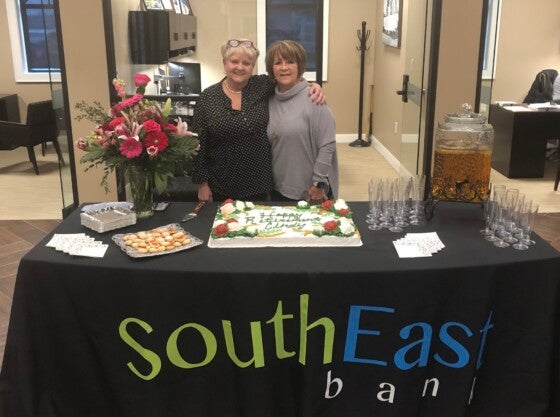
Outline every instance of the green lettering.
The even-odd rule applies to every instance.
[[[240,360],[235,351],[231,321],[223,320],[222,325],[228,354],[234,363],[241,368],[247,367],[254,363],[255,368],[263,367],[265,363],[264,356],[264,352],[261,327],[260,322],[250,322],[251,330],[251,336],[253,351],[253,357],[248,361],[244,362]]]
[[[277,307],[276,311],[274,315],[270,320],[265,323],[269,324],[273,324],[275,337],[276,354],[279,359],[287,358],[295,355],[295,351],[286,351],[284,345],[284,336],[283,319],[293,319],[293,314],[289,314],[283,315],[282,301],[279,301]]]
[[[307,332],[312,329],[320,325],[324,327],[325,333],[323,360],[323,364],[331,363],[333,350],[335,330],[334,322],[330,318],[326,317],[321,318],[312,323],[308,327],[308,318],[309,296],[308,294],[302,294],[300,297],[300,343],[299,362],[304,365],[306,364],[307,344]]]
[[[127,328],[128,324],[133,323],[137,324],[145,330],[148,334],[153,331],[152,327],[147,323],[139,319],[133,318],[127,318],[120,323],[119,328],[119,334],[122,340],[128,345],[142,356],[145,360],[151,364],[151,372],[146,375],[142,374],[131,362],[127,363],[128,368],[138,377],[145,380],[150,380],[156,377],[159,373],[161,369],[161,360],[158,355],[154,352],[145,348],[132,338],[132,336],[128,333]]]
[[[175,330],[169,337],[166,348],[167,355],[171,363],[172,363],[178,367],[186,369],[190,369],[204,366],[211,362],[215,356],[217,351],[217,342],[215,337],[211,331],[205,327],[196,323],[187,323]],[[177,342],[182,331],[187,328],[192,328],[198,331],[201,335],[206,346],[207,354],[203,361],[196,363],[191,363],[184,360],[179,351]]]

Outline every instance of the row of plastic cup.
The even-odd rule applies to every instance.
[[[490,198],[486,201],[484,206],[485,218],[485,228],[480,231],[487,240],[493,243],[496,247],[505,248],[511,246],[518,250],[525,250],[531,245],[536,243],[530,238],[534,227],[534,222],[540,206],[535,202],[529,199],[516,188],[509,188],[504,185],[493,185],[492,192]]]
[[[424,216],[423,200],[426,178],[423,174],[411,177],[389,178],[371,178],[368,185],[369,201],[369,210],[367,216],[368,229],[373,230],[379,230],[386,228],[393,232],[401,232],[403,228],[412,225],[420,225],[425,221]]]

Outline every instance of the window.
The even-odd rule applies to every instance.
[[[53,0],[6,0],[6,4],[14,66],[15,77],[17,82],[47,82],[51,80],[60,81],[60,61]],[[49,76],[49,72],[56,73]]]
[[[487,80],[495,79],[494,78],[496,68],[497,42],[499,30],[499,26],[501,6],[501,0],[488,0],[488,10],[486,36],[484,46],[484,57],[483,64],[482,79]]]
[[[322,67],[323,81],[327,79],[328,45],[328,22],[329,0],[257,0],[257,33],[258,47],[261,52],[258,63],[259,73],[266,73],[266,67],[264,61],[266,48],[276,40],[287,39],[294,40],[302,44],[308,55],[306,71],[303,76],[309,81],[314,81],[316,77],[316,34],[317,20],[316,1],[323,1],[323,63]]]

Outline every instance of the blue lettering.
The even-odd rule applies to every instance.
[[[439,354],[435,354],[434,357],[440,364],[454,368],[459,368],[463,367],[468,363],[470,355],[466,348],[449,334],[448,329],[452,327],[457,327],[463,330],[468,337],[471,337],[473,334],[469,328],[463,324],[456,322],[449,322],[444,324],[440,330],[439,335],[440,340],[454,352],[457,356],[456,362],[449,362],[444,360]]]
[[[423,367],[427,366],[432,336],[432,328],[429,324],[421,322],[408,325],[401,329],[400,333],[400,337],[405,340],[409,338],[413,328],[417,327],[422,330],[423,337],[416,341],[405,346],[397,351],[394,356],[395,365],[402,370],[407,370],[416,366]],[[420,352],[419,356],[415,361],[409,362],[406,360],[406,356],[409,351],[417,345],[420,345]]]
[[[476,368],[477,370],[481,368],[483,352],[485,345],[488,331],[495,326],[491,323],[493,312],[494,311],[490,311],[487,321],[484,326],[480,331],[482,335],[480,347],[477,359]]]
[[[379,360],[373,359],[357,358],[356,355],[357,339],[359,335],[364,335],[379,336],[381,331],[373,330],[363,330],[359,328],[360,317],[362,310],[389,313],[394,313],[395,309],[391,308],[370,306],[353,306],[350,307],[344,355],[344,361],[351,362],[364,363],[383,366],[387,366],[387,362]]]

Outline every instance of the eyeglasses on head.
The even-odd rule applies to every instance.
[[[241,46],[249,48],[255,48],[255,47],[252,41],[248,40],[244,40],[230,39],[227,43],[228,47],[236,47]]]

